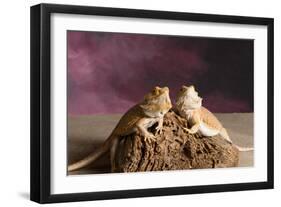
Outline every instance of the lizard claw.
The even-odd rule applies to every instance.
[[[178,115],[175,116],[178,121],[182,124],[187,120],[183,118]]]
[[[161,134],[162,132],[163,127],[157,126],[156,129],[156,134],[159,134],[157,133]]]
[[[187,128],[183,127],[182,128],[184,132],[192,134],[191,130]]]
[[[155,136],[153,134],[149,133],[144,136],[144,139],[145,143],[147,140],[150,144],[151,141],[154,141],[155,143],[156,139]]]

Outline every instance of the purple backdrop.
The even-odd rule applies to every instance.
[[[253,41],[249,40],[187,37],[138,34],[130,34],[99,32],[88,32],[68,31],[68,112],[73,115],[92,114],[123,113],[130,107],[141,100],[143,96],[155,86],[169,86],[172,99],[183,84],[187,85],[194,84],[203,98],[203,104],[214,112],[253,112]]]

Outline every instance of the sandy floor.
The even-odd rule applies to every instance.
[[[93,151],[103,143],[103,142],[109,135],[117,123],[121,116],[119,113],[115,115],[82,116],[74,117],[69,117],[68,122],[68,163],[72,163],[84,157],[88,154]],[[253,147],[253,113],[231,113],[227,114],[215,114],[223,124],[226,129],[227,129],[230,136],[234,143],[242,147]],[[70,174],[81,174],[104,173],[109,172],[110,167],[109,164],[109,155],[105,155],[92,165],[91,168],[83,169]],[[240,160],[239,167],[253,166],[253,150],[248,152],[240,152]]]

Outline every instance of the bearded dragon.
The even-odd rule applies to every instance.
[[[232,141],[229,136],[226,129],[222,126],[221,122],[217,119],[215,115],[209,111],[209,110],[202,106],[202,98],[198,96],[198,92],[196,92],[194,86],[182,86],[182,87],[177,96],[176,101],[175,110],[180,116],[188,121],[188,124],[192,126],[190,129],[186,128],[182,128],[187,132],[193,134],[198,132],[204,136],[211,137],[217,135],[221,136],[230,143],[234,145],[240,151],[249,151],[254,149],[252,148],[246,148],[240,147],[232,143]]]
[[[168,87],[161,88],[157,86],[149,93],[145,96],[142,102],[134,106],[125,113],[121,118],[109,137],[107,139],[100,148],[83,159],[75,163],[68,166],[68,171],[73,171],[84,167],[88,165],[96,160],[105,153],[110,150],[111,167],[113,171],[115,168],[115,156],[120,137],[129,135],[134,133],[138,131],[144,138],[145,141],[155,141],[155,137],[152,133],[148,132],[148,128],[152,127],[154,124],[158,123],[156,129],[156,133],[162,132],[163,122],[163,117],[172,107],[171,101],[169,95],[169,91]]]

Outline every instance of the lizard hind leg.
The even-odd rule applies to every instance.
[[[119,139],[116,139],[112,141],[112,145],[110,149],[110,158],[111,168],[111,172],[116,172],[117,168],[116,163],[116,154],[117,148],[119,144]]]
[[[222,128],[219,133],[219,134],[231,144],[233,143],[228,134],[226,129],[224,128]]]

